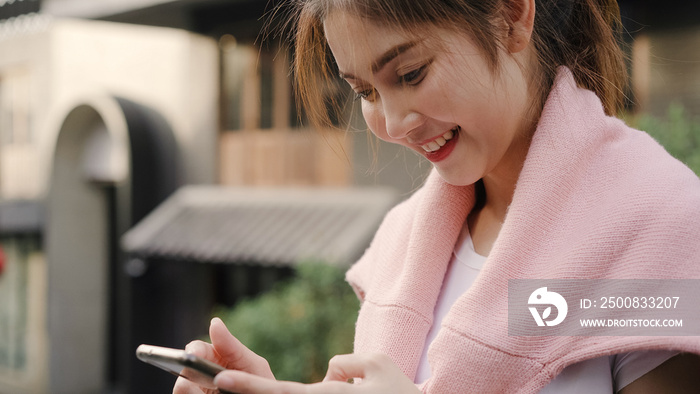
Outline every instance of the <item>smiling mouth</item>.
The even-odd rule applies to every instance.
[[[443,135],[432,141],[420,146],[425,152],[430,153],[436,152],[440,150],[450,140],[454,137],[460,128],[460,126],[456,126],[452,129],[447,131]]]

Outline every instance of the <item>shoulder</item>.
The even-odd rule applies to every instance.
[[[607,170],[616,181],[616,185],[610,185],[638,203],[640,209],[664,212],[671,215],[675,213],[686,215],[693,213],[700,213],[700,180],[697,175],[684,164],[669,154],[661,145],[645,132],[634,129],[626,125],[620,120],[612,118],[606,123],[611,131],[608,143],[603,146],[603,154],[608,155],[610,163]]]
[[[690,277],[700,277],[700,243],[696,241],[700,230],[700,178],[681,162],[671,156],[665,149],[646,133],[629,127],[620,121],[612,118],[607,122],[609,135],[590,165],[593,170],[590,174],[603,185],[594,199],[595,203],[597,231],[601,238],[615,242],[617,253],[629,254],[633,252],[646,254],[649,272],[661,275],[658,269],[663,264],[668,270],[667,274],[673,277],[683,277],[686,273]],[[634,269],[641,269],[640,262],[630,257],[629,261],[636,261]]]
[[[364,300],[366,293],[371,286],[373,280],[376,276],[376,271],[380,262],[399,263],[402,259],[388,257],[399,252],[392,249],[392,245],[396,245],[398,240],[407,238],[415,216],[416,210],[424,193],[423,189],[419,189],[412,196],[396,205],[385,216],[369,246],[359,260],[351,266],[346,275],[346,279],[350,284],[360,299]]]
[[[446,264],[463,223],[474,202],[474,186],[455,186],[446,183],[437,172],[433,171],[423,186],[409,198],[396,206],[385,217],[369,247],[361,258],[348,272],[347,278],[359,295],[371,287],[380,288],[383,294],[387,288],[396,286],[397,278],[402,277],[405,270],[411,271],[412,275],[423,266],[440,267]]]

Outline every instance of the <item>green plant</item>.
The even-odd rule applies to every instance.
[[[657,117],[647,114],[642,114],[631,117],[627,119],[632,126],[645,131],[658,141],[673,156],[684,163],[697,174],[700,174],[700,120],[696,117],[691,116],[680,103],[671,103],[665,117]]]
[[[294,278],[280,284],[262,295],[241,301],[232,308],[217,308],[215,314],[221,317],[233,334],[253,351],[266,358],[277,379],[305,382],[319,381],[324,377],[329,359],[334,355],[352,352],[352,344],[359,303],[351,288],[344,280],[344,271],[336,267],[318,263],[306,263],[299,265]]]

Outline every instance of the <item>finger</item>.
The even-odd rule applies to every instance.
[[[327,382],[308,385],[295,382],[279,381],[269,379],[239,371],[226,370],[218,374],[214,382],[220,389],[241,394],[271,394],[275,393],[296,394],[347,394],[353,386],[347,383],[335,382]]]
[[[219,360],[219,356],[212,345],[203,341],[199,340],[195,340],[187,344],[185,348],[186,352],[197,356],[201,358],[204,358],[215,362]]]
[[[241,394],[264,394],[282,392],[289,394],[306,394],[302,385],[289,382],[280,382],[239,371],[228,370],[218,373],[213,383],[220,389]]]
[[[203,390],[201,389],[195,384],[182,377],[179,377],[176,382],[173,388],[173,394],[202,394]]]
[[[185,350],[186,352],[194,355],[201,358],[206,359],[224,367],[228,364],[228,361],[222,358],[213,345],[200,340],[195,340],[186,345]]]
[[[179,376],[177,380],[173,389],[173,394],[220,394],[220,391],[217,389],[212,389],[199,386],[198,384],[190,380],[183,376]],[[211,383],[208,384],[211,385]]]
[[[365,378],[367,367],[367,357],[363,355],[353,354],[347,354],[345,355],[335,355],[329,362],[329,366],[324,381],[346,381],[352,378]]]
[[[231,334],[221,319],[217,317],[211,320],[209,333],[215,350],[226,368],[241,370],[271,378],[273,378],[269,369],[267,362],[249,349]]]

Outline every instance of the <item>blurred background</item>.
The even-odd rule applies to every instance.
[[[321,379],[329,356],[351,351],[353,324],[358,305],[349,287],[343,281],[344,270],[363,252],[386,211],[419,187],[431,166],[416,155],[371,139],[351,99],[338,123],[348,130],[312,130],[297,112],[289,76],[290,50],[278,28],[285,14],[272,12],[281,0],[0,0],[0,393],[169,393],[175,378],[134,358],[138,343],[182,347],[193,338],[205,338],[210,317],[220,315],[245,344],[269,358],[278,378],[308,381]],[[650,133],[697,172],[700,168],[700,49],[700,3],[678,1],[620,0],[626,32],[624,40],[629,56],[630,84],[626,120]],[[341,85],[328,87],[326,94],[344,101],[349,93]]]

